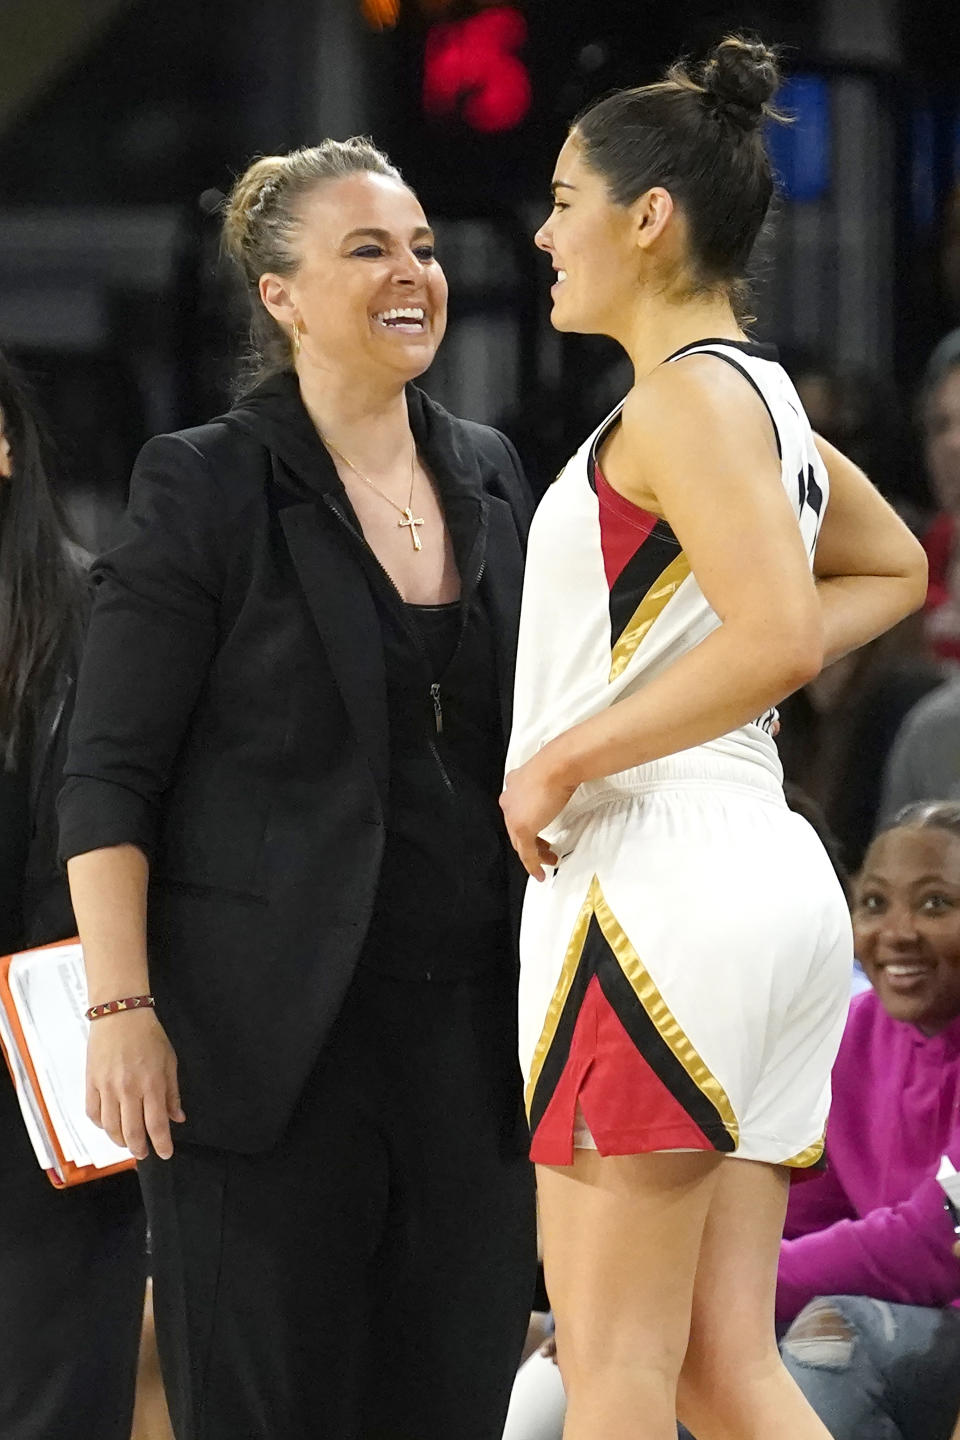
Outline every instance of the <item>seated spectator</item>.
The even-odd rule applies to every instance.
[[[944,1153],[960,1165],[960,803],[934,803],[904,811],[871,845],[855,890],[854,923],[858,955],[874,989],[855,998],[834,1072],[834,1098],[827,1137],[828,1172],[793,1190],[781,1254],[777,1304],[779,1321],[791,1323],[781,1346],[789,1369],[836,1440],[949,1440],[960,1402],[960,1268],[952,1252],[954,1235],[935,1176]]]
[[[933,351],[925,372],[920,399],[920,421],[923,438],[925,463],[938,512],[923,539],[929,562],[929,586],[926,613],[928,639],[935,655],[942,660],[960,663],[960,545],[957,538],[960,521],[960,328],[951,331]]]
[[[880,809],[880,822],[885,822],[905,806],[936,797],[960,800],[960,676],[946,683],[919,701],[908,713],[897,733],[886,767]]]

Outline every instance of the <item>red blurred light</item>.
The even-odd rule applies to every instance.
[[[432,25],[428,33],[424,61],[423,105],[425,113],[433,118],[451,115],[460,109],[467,124],[478,131],[493,133],[513,129],[525,120],[531,105],[531,85],[529,73],[519,53],[527,40],[527,23],[516,9],[501,4],[464,20]]]

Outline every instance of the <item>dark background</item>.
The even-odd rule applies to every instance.
[[[909,440],[912,389],[931,345],[960,318],[960,223],[952,230],[960,90],[960,7],[937,0],[769,0],[765,4],[666,3],[650,0],[518,0],[501,4],[448,0],[124,0],[1,0],[0,30],[0,340],[35,378],[60,440],[62,482],[87,543],[103,543],[122,500],[131,459],[146,434],[202,420],[226,405],[241,316],[217,259],[219,198],[252,156],[356,132],[370,133],[400,165],[435,223],[452,293],[451,330],[427,384],[452,409],[508,428],[542,484],[624,388],[624,370],[607,343],[555,336],[547,322],[548,265],[529,242],[544,209],[552,164],[568,123],[585,102],[613,86],[650,80],[678,53],[698,55],[729,30],[753,30],[784,47],[785,102],[797,123],[771,137],[783,194],[758,263],[757,332],[778,341],[795,367],[818,365],[856,378],[865,398],[873,472],[886,491],[917,507],[927,498]],[[469,118],[482,84],[469,76],[486,26],[511,13],[525,34],[506,64],[526,70],[530,109],[509,129],[479,131]],[[464,82],[439,115],[424,100],[426,55],[460,44]]]

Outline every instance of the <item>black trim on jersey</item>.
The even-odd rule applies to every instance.
[[[602,991],[639,1053],[670,1094],[700,1129],[716,1150],[729,1153],[737,1148],[737,1142],[728,1130],[716,1108],[688,1073],[662,1036],[633,989],[598,926],[598,940],[604,951],[598,954],[594,967]],[[585,953],[592,942],[588,931]]]
[[[598,464],[597,453],[599,446],[607,436],[615,421],[620,420],[625,403],[625,399],[620,404],[602,424],[601,428],[595,434],[590,450],[588,460],[588,482],[592,490],[596,493],[596,484],[594,470]]]
[[[753,722],[757,727],[773,738],[771,734],[773,724],[779,717],[779,712],[775,707],[771,707]]]
[[[727,1129],[714,1105],[695,1083],[662,1037],[625,976],[601,928],[597,916],[592,914],[575,974],[549,1050],[544,1060],[531,1101],[529,1120],[531,1134],[535,1134],[551,1102],[569,1059],[573,1036],[590,980],[596,975],[602,991],[639,1053],[671,1095],[700,1129],[716,1150],[730,1152],[736,1148],[736,1141]]]
[[[593,492],[597,493],[595,470],[600,467],[597,458],[597,450],[600,444],[606,437],[614,422],[620,417],[625,401],[618,406],[595,436],[588,458],[587,471],[588,484]],[[668,521],[663,516],[656,516],[656,522],[649,532],[648,537],[666,538],[679,548],[679,543]],[[632,505],[636,503],[616,492],[626,504]],[[644,507],[634,506],[642,511]],[[643,512],[649,514],[654,512]]]
[[[535,1133],[545,1114],[568,1061],[577,1020],[581,1011],[587,987],[593,974],[593,966],[587,955],[590,937],[594,931],[603,939],[595,913],[591,918],[573,979],[549,1049],[544,1059],[530,1103],[529,1124],[531,1135]]]
[[[610,620],[612,651],[628,626],[640,602],[680,550],[680,544],[672,528],[664,517],[658,517],[649,532],[640,540],[635,551],[609,589],[608,603]],[[622,410],[622,405],[597,434],[590,452],[588,467],[588,483],[596,494],[597,448]],[[598,506],[602,509],[602,503],[598,495]]]
[[[751,341],[737,341],[721,337],[710,337],[688,343],[671,354],[663,363],[667,363],[689,352],[707,346],[725,345],[755,357],[777,363],[779,359],[777,347],[773,344]]]
[[[680,551],[680,544],[668,523],[661,519],[642,541],[609,590],[609,608],[611,631],[611,651],[615,648],[642,600]]]
[[[808,466],[807,486],[807,503],[819,519],[823,504],[823,493],[816,479],[813,466]]]
[[[797,477],[799,499],[798,518],[802,521],[803,511],[805,507],[810,509],[816,517],[817,525],[811,549],[811,559],[815,553],[816,544],[819,533],[821,514],[824,496],[815,476],[814,468],[811,463],[806,469],[799,472]]]
[[[714,350],[706,352],[722,360],[736,370],[746,381],[758,396],[767,412],[773,429],[779,460],[783,460],[783,454],[779,431],[770,406],[762,391],[754,379],[743,365],[733,357]],[[721,341],[715,343],[730,344],[734,342]],[[754,350],[767,347],[752,347]],[[749,347],[739,346],[743,349]]]

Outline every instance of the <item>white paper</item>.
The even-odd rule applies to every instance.
[[[960,1176],[948,1156],[943,1156],[940,1165],[936,1178],[948,1197],[955,1206],[960,1210]]]
[[[37,1077],[38,1084],[65,1159],[77,1164],[89,1163],[81,1141],[68,1117],[69,1103],[65,1112],[58,1088],[50,1074],[50,1061],[73,1039],[72,1026],[63,1027],[63,1017],[56,985],[51,985],[47,971],[57,964],[64,952],[57,949],[47,951],[41,956],[29,953],[18,956],[11,963],[8,980]]]
[[[32,1148],[42,1169],[60,1169],[46,1127],[46,1123],[39,1106],[28,1074],[21,1060],[5,1010],[0,1005],[0,1039],[11,1069],[15,1088]]]
[[[64,1156],[78,1165],[93,1165],[101,1169],[130,1157],[130,1151],[117,1145],[87,1117],[85,1107],[86,1046],[90,1023],[85,1019],[86,990],[81,947],[74,944],[16,955],[10,963],[8,979],[41,1092]]]

